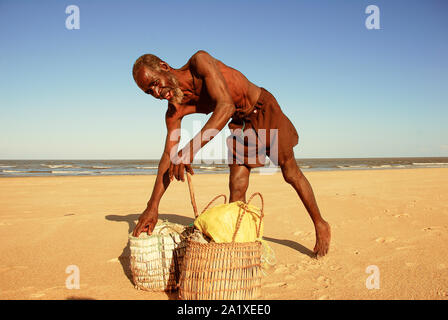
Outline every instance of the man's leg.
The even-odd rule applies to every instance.
[[[328,252],[331,236],[331,232],[329,224],[323,219],[320,213],[312,188],[310,184],[296,163],[294,156],[293,156],[279,163],[281,168],[284,179],[288,183],[294,188],[302,201],[314,224],[316,233],[316,243],[313,251],[319,256],[323,256]]]
[[[230,193],[230,197],[229,202],[240,201],[246,201],[246,193],[249,183],[250,168],[243,165],[230,165],[229,185]]]

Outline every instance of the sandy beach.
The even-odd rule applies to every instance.
[[[265,238],[276,253],[277,264],[268,269],[263,281],[262,299],[448,299],[448,168],[424,169],[328,171],[305,173],[313,188],[323,216],[332,226],[332,242],[328,256],[318,260],[312,256],[315,238],[312,222],[294,190],[284,182],[280,173],[269,175],[252,174],[248,194],[257,191],[263,194],[265,201]],[[175,299],[177,294],[155,293],[135,290],[130,279],[127,244],[128,234],[133,228],[151,193],[155,176],[45,177],[0,178],[0,299]],[[183,224],[192,223],[193,215],[186,183],[173,182],[160,203],[160,218]],[[201,210],[214,195],[228,192],[228,174],[201,174],[193,177],[197,203]],[[67,289],[65,284],[68,276],[65,269],[70,265],[77,265],[80,271],[80,289]],[[373,265],[379,267],[379,289],[368,289],[366,268]]]

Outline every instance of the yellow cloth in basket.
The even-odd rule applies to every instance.
[[[241,219],[240,225],[235,237],[235,242],[251,242],[261,239],[263,234],[263,221],[260,225],[261,210],[255,206],[250,204],[248,205],[241,201],[237,201],[227,204],[217,205],[208,209],[197,218],[194,223],[195,227],[218,243],[224,243],[231,242],[237,226],[238,220]]]

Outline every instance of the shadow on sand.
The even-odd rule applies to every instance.
[[[96,299],[88,297],[76,296],[70,296],[65,299],[67,300],[96,300]]]
[[[264,240],[272,242],[289,247],[295,250],[312,258],[315,258],[316,256],[314,252],[300,244],[294,241],[286,239],[277,239],[269,237],[263,236]]]

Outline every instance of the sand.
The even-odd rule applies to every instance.
[[[277,264],[269,268],[263,280],[262,299],[448,299],[448,169],[431,168],[425,169],[334,171],[305,173],[313,187],[323,216],[332,226],[333,241],[328,256],[317,260],[311,255],[315,240],[312,222],[293,189],[283,181],[281,174],[269,175],[252,174],[248,193],[260,191],[265,197],[265,238],[276,253]],[[176,294],[154,293],[135,290],[129,277],[127,238],[150,196],[155,176],[108,176],[104,177],[50,177],[0,178],[0,299],[176,299]],[[183,224],[191,223],[193,215],[186,183],[173,182],[160,204],[160,218]],[[227,193],[228,174],[206,174],[193,177],[199,210],[216,194]],[[70,264],[79,267],[80,289],[66,289],[66,279],[72,274],[65,271]],[[378,289],[366,288],[366,281],[371,274],[365,271],[370,266],[379,272]]]

